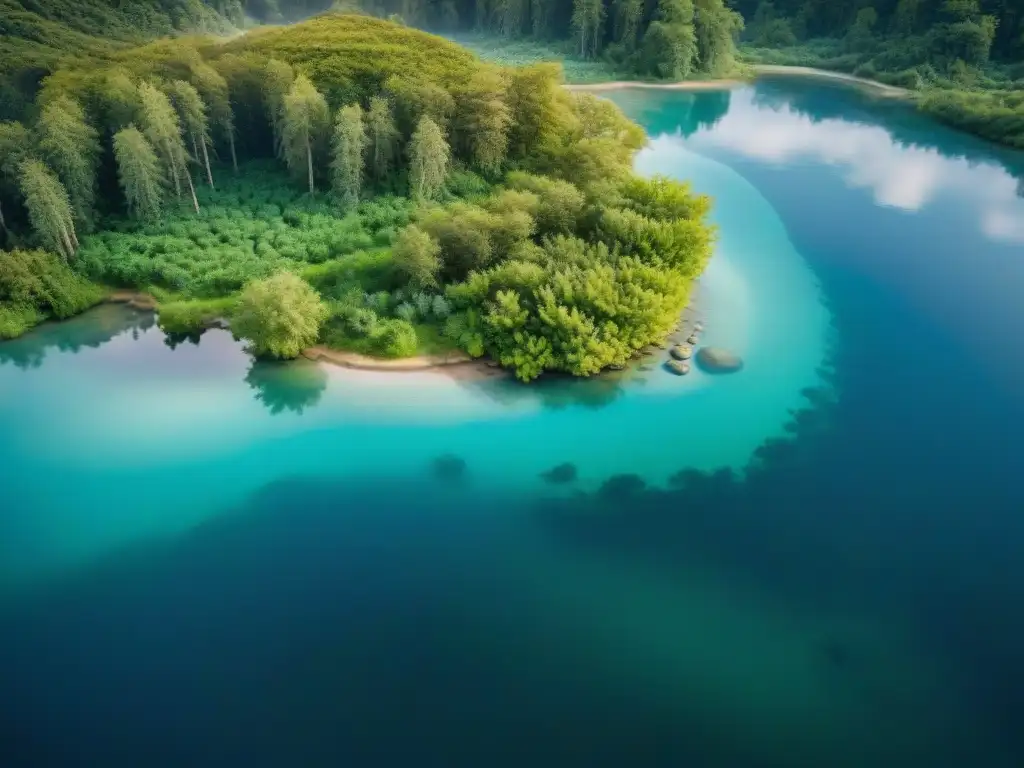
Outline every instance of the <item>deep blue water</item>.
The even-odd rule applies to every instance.
[[[312,369],[253,369],[229,337],[213,333],[171,352],[147,319],[108,309],[0,349],[0,458],[3,600],[0,604],[0,746],[11,765],[706,766],[729,768],[1024,765],[1024,486],[1024,343],[1024,206],[1021,159],[931,124],[903,107],[802,80],[767,80],[731,93],[621,92],[614,96],[653,136],[640,168],[688,175],[716,195],[723,243],[704,298],[710,325],[752,360],[742,378],[667,384],[662,377],[599,390],[581,407],[576,390],[535,401],[491,383],[396,389]],[[580,464],[581,492],[547,489],[535,476],[561,456]],[[466,458],[468,474],[457,481],[431,476],[428,459],[448,450]],[[621,472],[643,476],[649,490],[624,480],[600,484]],[[400,414],[368,397],[402,399]]]

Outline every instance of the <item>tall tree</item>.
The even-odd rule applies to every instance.
[[[558,132],[571,118],[571,114],[562,101],[564,94],[560,87],[562,75],[561,67],[555,63],[544,62],[512,69],[508,72],[506,99],[509,109],[514,118],[509,125],[508,153],[513,159],[525,158],[530,152],[541,148],[545,138]]]
[[[213,188],[214,184],[208,150],[208,146],[211,140],[206,106],[196,88],[189,82],[178,80],[171,82],[167,87],[167,92],[177,112],[183,128],[188,137],[193,150],[192,157],[203,164],[209,186]]]
[[[468,158],[481,169],[488,172],[497,172],[505,159],[508,147],[508,134],[512,116],[506,102],[506,83],[500,71],[491,67],[480,69],[474,74],[457,99],[458,131],[462,148]]]
[[[107,73],[100,88],[100,96],[101,108],[106,127],[111,133],[115,133],[137,120],[140,108],[138,88],[133,78],[129,72],[120,68],[111,70]]]
[[[165,94],[149,83],[143,81],[139,88],[142,110],[143,131],[146,137],[159,156],[167,176],[173,183],[176,195],[180,198],[182,179],[187,183],[195,210],[198,214],[199,207],[190,173],[187,166],[188,155],[183,141],[181,124],[177,114]]]
[[[631,52],[636,48],[639,37],[639,32],[644,13],[644,0],[614,0],[613,6],[614,12],[614,39],[623,46],[626,51]]]
[[[409,148],[410,172],[410,186],[413,197],[417,199],[434,199],[442,189],[446,181],[450,159],[449,147],[439,126],[429,116],[424,116],[413,135]]]
[[[319,154],[330,123],[330,117],[327,104],[323,96],[306,76],[300,74],[296,78],[283,103],[284,116],[282,137],[285,159],[290,169],[297,175],[301,175],[304,169],[307,177],[310,195],[315,193],[314,169],[314,156]]]
[[[114,136],[113,145],[119,181],[127,202],[129,214],[140,219],[152,219],[157,217],[161,211],[163,192],[163,178],[159,158],[147,139],[133,124],[132,125],[121,130]]]
[[[368,136],[368,161],[372,177],[379,182],[385,180],[395,160],[399,135],[392,112],[390,101],[381,95],[370,98],[369,109],[366,114],[366,125]]]
[[[678,80],[687,77],[693,70],[698,58],[698,50],[694,25],[694,11],[693,0],[659,0],[655,21],[651,22],[644,36],[641,63],[645,72],[668,79]]]
[[[357,104],[351,104],[340,109],[336,118],[332,142],[332,189],[346,207],[355,206],[358,202],[362,184],[363,158],[368,141],[361,107]]]
[[[98,134],[87,121],[85,113],[79,102],[69,96],[63,94],[49,101],[43,106],[36,124],[37,146],[43,158],[57,174],[70,198],[77,223],[84,229],[91,228],[94,213],[95,181],[100,149]]]
[[[44,163],[35,159],[25,159],[20,166],[20,186],[32,226],[41,240],[68,261],[73,258],[78,246],[74,225],[74,215],[68,193],[59,180]]]
[[[410,139],[418,124],[421,117],[425,115],[430,116],[443,130],[447,128],[449,122],[455,111],[455,103],[450,93],[443,87],[431,82],[393,76],[385,82],[385,90],[394,107],[397,126],[404,140]]]
[[[15,202],[21,198],[19,180],[21,172],[20,164],[30,156],[31,148],[31,135],[21,122],[0,122],[0,234],[6,237],[8,233],[8,225],[4,215],[3,204],[8,201]]]
[[[743,27],[743,19],[739,14],[725,6],[723,0],[694,0],[694,27],[698,45],[699,67],[702,72],[714,75],[721,75],[731,70],[735,63],[735,41]]]
[[[274,141],[274,149],[276,156],[283,159],[284,105],[285,99],[295,82],[295,73],[290,65],[277,59],[271,59],[265,64],[263,90],[264,100],[272,130]]]
[[[414,287],[427,289],[438,286],[438,275],[441,268],[440,243],[414,224],[410,224],[401,231],[395,241],[393,249],[393,262],[398,271],[404,275]]]
[[[571,20],[571,26],[574,38],[577,43],[580,56],[587,58],[593,58],[597,56],[602,38],[602,26],[604,18],[604,6],[602,0],[573,0],[573,10]]]
[[[235,131],[235,122],[231,99],[231,93],[226,79],[216,70],[207,64],[201,62],[191,65],[191,81],[201,96],[209,111],[209,119],[222,140],[227,144],[232,162],[233,171],[237,172],[238,166]]]

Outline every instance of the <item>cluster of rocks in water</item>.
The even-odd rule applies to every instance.
[[[678,376],[685,376],[691,372],[691,360],[695,360],[702,369],[711,373],[730,373],[738,371],[743,367],[743,361],[739,356],[725,349],[707,346],[701,348],[695,352],[695,347],[699,342],[703,326],[702,322],[696,322],[684,343],[673,344],[669,349],[669,358],[664,365],[666,370]]]

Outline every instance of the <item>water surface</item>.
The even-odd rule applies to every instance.
[[[847,89],[786,79],[728,93],[618,92],[613,97],[648,128],[653,140],[637,161],[641,170],[682,176],[715,197],[721,243],[700,289],[711,342],[738,350],[749,363],[739,376],[674,378],[655,370],[621,383],[525,391],[507,384],[363,375],[311,366],[255,366],[224,331],[170,349],[150,318],[112,307],[0,347],[0,575],[6,590],[0,613],[0,743],[11,745],[17,765],[458,765],[945,766],[1022,764],[1024,496],[1019,480],[1024,420],[1024,306],[1017,300],[1024,278],[1020,158],[947,131],[902,108]],[[555,489],[538,474],[563,460],[579,466],[578,483]],[[467,462],[463,477],[436,477],[430,462],[448,452]]]

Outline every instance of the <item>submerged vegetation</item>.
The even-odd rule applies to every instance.
[[[89,302],[12,289],[3,295],[8,336],[47,316],[63,317],[102,295],[89,282],[148,291],[160,301],[160,323],[169,333],[189,335],[225,317],[258,357],[291,358],[317,343],[390,358],[460,348],[473,356],[489,356],[527,381],[551,370],[584,376],[620,363],[670,332],[711,251],[713,233],[705,222],[710,202],[673,181],[638,179],[630,168],[645,135],[609,102],[561,89],[561,70],[550,63],[510,70],[481,62],[469,52],[443,39],[366,15],[327,15],[288,28],[262,28],[226,42],[200,39],[162,40],[72,68],[60,68],[42,82],[32,120],[4,122],[0,134],[5,153],[0,198],[10,245],[37,243],[51,249],[44,275],[73,283]]]

